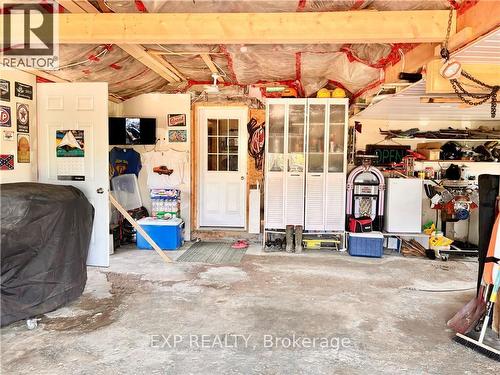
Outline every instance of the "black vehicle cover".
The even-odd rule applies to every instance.
[[[87,280],[86,261],[91,237],[94,215],[94,209],[82,192],[75,187],[34,183],[0,184],[1,215],[1,326],[51,311],[81,296]]]

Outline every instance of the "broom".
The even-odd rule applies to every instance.
[[[488,302],[486,308],[486,312],[483,323],[479,338],[476,340],[470,337],[463,334],[457,333],[453,340],[476,351],[490,358],[500,362],[500,350],[492,347],[484,343],[485,335],[492,317],[493,307],[497,301],[497,298],[500,286],[500,272],[496,278],[494,286]]]

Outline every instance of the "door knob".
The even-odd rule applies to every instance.
[[[244,180],[246,178],[243,176],[241,176],[241,180]]]
[[[95,191],[99,194],[103,194],[104,192],[103,188],[99,188]]]

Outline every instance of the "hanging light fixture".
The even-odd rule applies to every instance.
[[[443,59],[443,64],[440,70],[440,74],[446,79],[448,79],[459,99],[465,103],[474,106],[481,105],[491,99],[491,117],[496,118],[497,95],[500,90],[500,86],[496,85],[489,85],[472,76],[461,68],[462,66],[460,62],[454,59],[450,58],[450,53],[448,49],[448,45],[452,24],[453,8],[450,8],[446,37],[442,45],[440,54]],[[464,84],[458,79],[465,78],[489,93],[476,93],[468,92],[463,86]]]

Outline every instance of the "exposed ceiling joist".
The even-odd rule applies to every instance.
[[[71,82],[65,79],[61,78],[57,76],[44,71],[32,69],[19,69],[26,72],[37,76],[49,81],[59,83],[66,83]],[[118,96],[114,94],[109,94],[108,99],[113,102],[116,103],[120,103],[124,100]]]
[[[466,44],[487,33],[499,26],[500,14],[500,1],[480,1],[470,9],[456,17],[456,29],[458,33],[467,28],[473,31],[468,40],[460,42]],[[405,58],[396,64],[387,68],[385,72],[385,82],[396,82],[399,80],[398,76],[401,71],[410,72],[415,72],[428,62],[435,58],[435,50],[440,46],[436,44],[421,44],[405,54]],[[460,47],[460,45],[450,45],[452,51],[453,50]],[[454,35],[449,39],[453,42]]]
[[[28,70],[20,69],[26,72],[37,76],[50,81],[53,82],[60,83],[64,83],[71,82],[67,80],[54,75],[46,72],[45,71],[30,69]]]
[[[72,0],[57,0],[58,3],[68,11],[72,13],[81,13],[83,12],[82,8],[78,5]]]
[[[425,43],[442,41],[445,36],[449,13],[447,10],[422,10],[418,11],[371,11],[268,13],[177,13],[119,14],[115,13],[79,14],[59,14],[59,43],[78,44],[84,43],[169,44],[191,44],[195,43],[216,44],[246,43],[267,44],[283,43],[287,44],[310,43]],[[453,17],[452,33],[456,29]]]
[[[119,47],[133,57],[149,68],[168,81],[172,83],[181,81],[181,79],[168,69],[160,60],[161,58],[148,54],[142,46],[138,45],[122,44],[118,44]]]
[[[179,72],[163,58],[149,55],[142,46],[136,45],[123,45],[117,42],[117,46],[135,58],[147,67],[154,71],[169,82],[171,83],[178,82],[185,79],[180,72]],[[87,0],[59,0],[59,3],[72,13],[80,15],[91,14],[98,15],[102,14]]]
[[[199,55],[203,54],[210,55],[224,55],[224,53],[220,52],[215,52],[195,51],[168,51],[152,49],[148,49],[147,52],[153,55]]]
[[[440,70],[443,64],[440,58],[427,63],[426,90],[426,94],[453,94],[454,92],[453,88],[449,80],[442,77],[440,73]],[[463,63],[462,68],[475,78],[492,86],[500,85],[500,66],[496,64],[482,64]],[[480,93],[489,92],[492,90],[472,84],[470,85],[466,87],[469,92]]]
[[[203,53],[199,55],[203,60],[212,73],[218,74],[220,74],[219,70],[217,68],[211,58],[208,54]],[[223,82],[224,82],[224,78],[219,75],[218,80],[218,81]]]
[[[150,54],[149,50],[145,49],[147,53],[163,65],[173,76],[176,81],[185,81],[186,77],[181,73],[171,64],[163,57],[160,55]]]
[[[470,27],[466,27],[458,32],[452,37],[450,39],[448,43],[448,50],[452,51],[466,44],[472,40],[473,36],[473,29]],[[434,50],[434,55],[440,58],[441,49],[441,45],[437,45]]]
[[[99,10],[94,7],[88,0],[74,0],[74,1],[84,12],[89,13],[99,13]],[[74,13],[76,12],[71,12]]]

